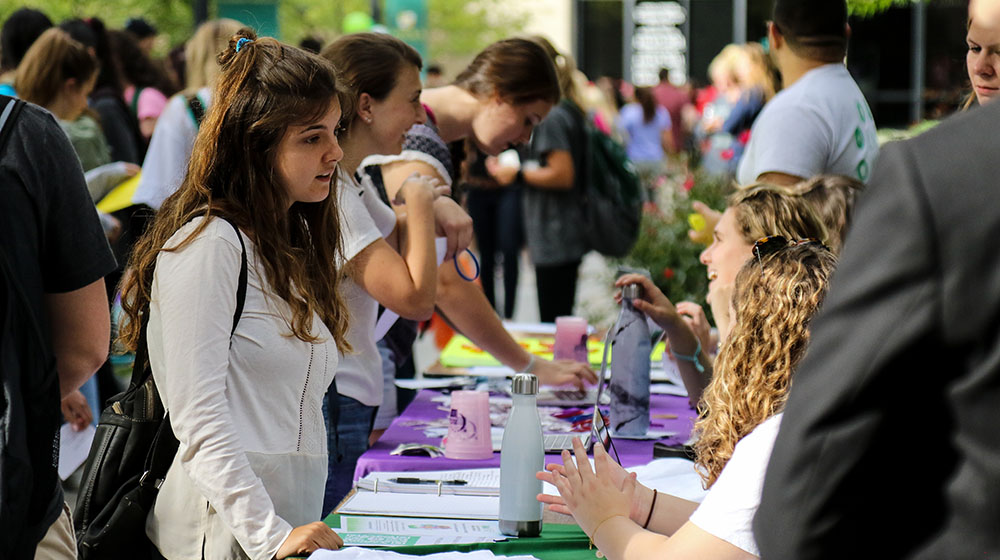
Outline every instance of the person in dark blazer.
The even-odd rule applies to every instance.
[[[1000,332],[1000,189],[995,156],[1000,148],[1000,103],[955,117],[917,138],[885,146],[868,189],[862,194],[824,309],[815,321],[810,351],[797,373],[767,473],[761,504],[753,526],[763,559],[874,558],[1000,558]]]

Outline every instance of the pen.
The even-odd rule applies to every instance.
[[[390,479],[390,482],[398,484],[439,484],[458,486],[462,486],[467,484],[467,481],[463,480],[436,480],[415,478],[403,477]]]

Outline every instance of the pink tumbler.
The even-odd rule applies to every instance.
[[[451,409],[449,415],[449,429],[443,444],[446,457],[453,459],[484,459],[491,458],[493,454],[489,408],[489,393],[484,391],[454,391],[451,395]]]
[[[584,364],[588,364],[587,335],[588,326],[586,318],[571,316],[556,317],[556,329],[554,349],[554,358],[574,360]]]

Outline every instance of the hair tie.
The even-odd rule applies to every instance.
[[[243,46],[247,45],[246,44],[254,42],[253,40],[245,37],[242,37],[236,41],[235,52],[239,53]]]

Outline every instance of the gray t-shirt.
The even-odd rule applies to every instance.
[[[574,186],[569,190],[561,190],[538,188],[526,184],[522,196],[527,244],[534,264],[543,266],[566,264],[579,261],[588,250],[583,231],[585,225],[579,199],[583,190],[584,171],[585,133],[582,125],[584,116],[571,106],[564,102],[553,108],[546,118],[538,125],[532,137],[532,154],[544,166],[549,153],[559,150],[569,151],[574,163]]]
[[[807,178],[823,173],[846,175],[866,183],[876,162],[879,148],[875,124],[869,106],[844,64],[837,63],[822,66],[809,71],[791,86],[777,94],[763,109],[752,126],[750,139],[739,166],[738,181],[743,185],[752,184],[762,173],[777,172]]]

